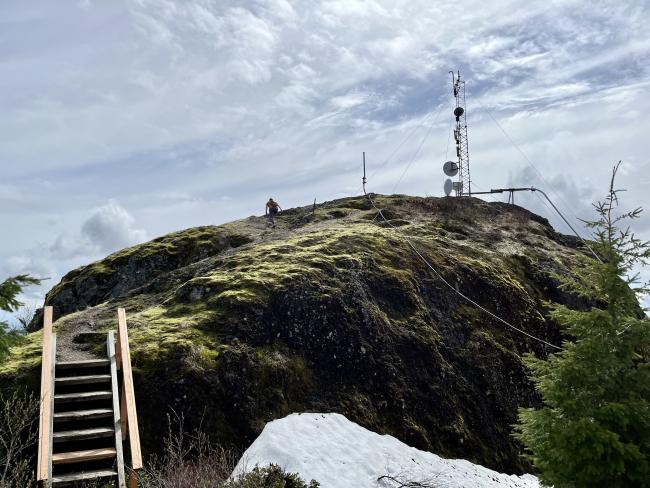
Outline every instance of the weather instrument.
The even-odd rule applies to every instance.
[[[458,175],[458,181],[453,182],[452,189],[456,192],[456,196],[471,196],[471,183],[469,161],[468,138],[468,134],[466,114],[465,91],[465,80],[462,79],[459,71],[455,74],[451,70],[452,80],[452,86],[455,103],[453,114],[455,121],[455,125],[453,132],[456,148],[456,152],[457,162],[451,161],[444,162],[443,169],[445,175],[452,177]],[[447,182],[445,182],[445,192],[448,196],[447,189]]]

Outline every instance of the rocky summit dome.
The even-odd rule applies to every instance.
[[[104,347],[105,331],[115,327],[116,307],[127,308],[141,433],[145,452],[157,445],[166,428],[165,411],[183,412],[188,429],[199,424],[216,439],[245,449],[268,422],[296,411],[337,412],[373,431],[390,434],[412,446],[445,456],[463,457],[500,471],[520,472],[527,467],[511,431],[519,407],[539,403],[520,357],[525,353],[549,354],[549,347],[502,324],[462,298],[457,290],[522,330],[553,344],[561,344],[561,332],[548,316],[549,303],[557,302],[581,309],[589,305],[559,289],[555,275],[569,273],[587,258],[575,239],[556,233],[546,220],[518,206],[466,198],[428,198],[377,195],[375,200],[392,226],[387,225],[365,197],[347,198],[282,212],[276,229],[270,229],[263,217],[252,217],[222,225],[187,229],[121,251],[67,274],[47,295],[46,304],[54,306],[60,355],[69,360],[91,356]],[[17,348],[0,373],[2,383],[27,378],[37,384],[41,335],[35,331],[26,345]],[[451,287],[446,285],[412,250],[402,236],[407,236]]]

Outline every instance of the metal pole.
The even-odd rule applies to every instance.
[[[366,168],[365,151],[361,154],[363,154],[363,174],[362,183],[364,192],[365,194],[365,186],[367,181],[366,176]]]

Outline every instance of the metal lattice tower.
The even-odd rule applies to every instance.
[[[456,151],[458,162],[458,182],[453,185],[457,196],[471,196],[471,184],[469,160],[468,139],[468,133],[466,116],[465,93],[465,81],[461,79],[460,72],[455,76],[453,71],[450,71],[452,78],[453,92],[455,99],[455,106],[453,114],[456,121],[456,125],[454,129],[454,137],[456,145]]]

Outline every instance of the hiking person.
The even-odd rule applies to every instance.
[[[278,203],[273,200],[273,198],[269,198],[268,202],[266,204],[265,211],[267,216],[268,216],[273,228],[277,227],[276,226],[276,215],[283,210]]]

